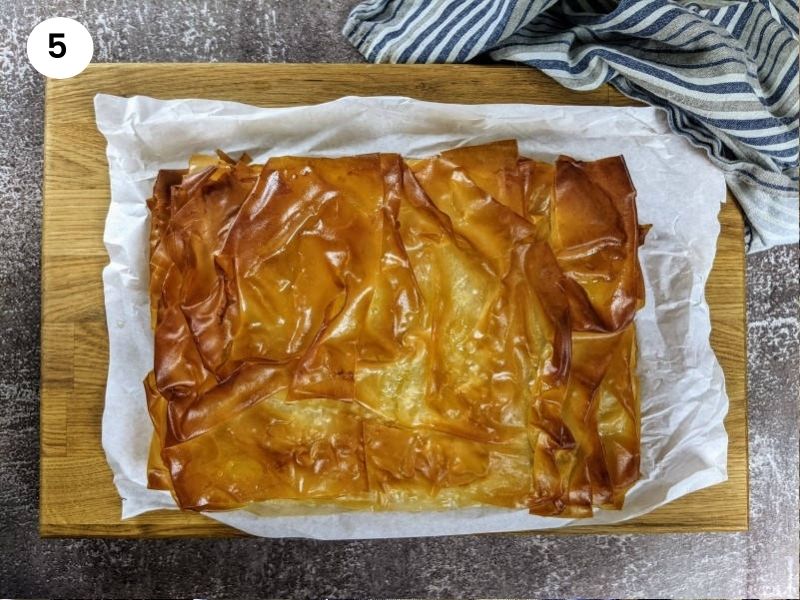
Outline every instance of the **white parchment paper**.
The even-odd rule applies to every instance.
[[[533,516],[526,511],[490,508],[421,513],[353,512],[308,516],[264,516],[247,509],[205,514],[254,535],[337,539],[423,536],[524,530],[616,522],[638,516],[679,497],[726,479],[727,437],[723,424],[728,405],[722,372],[709,344],[710,322],[703,291],[713,261],[719,229],[717,214],[726,194],[723,176],[700,152],[669,131],[663,116],[652,108],[437,104],[396,97],[350,97],[314,106],[268,109],[227,102],[192,99],[165,101],[144,97],[122,98],[99,94],[95,99],[97,125],[108,141],[111,196],[104,238],[111,262],[103,272],[110,350],[102,442],[122,500],[123,518],[158,508],[176,508],[169,493],[146,488],[146,463],[152,432],[142,382],[154,363],[148,292],[148,213],[146,204],[159,168],[185,168],[191,153],[212,153],[219,147],[234,156],[246,151],[259,162],[276,155],[332,156],[374,152],[397,152],[410,157],[428,155],[453,147],[516,137],[523,155],[551,161],[561,152],[583,160],[623,154],[638,193],[639,220],[653,225],[640,252],[646,287],[646,307],[637,314],[642,410],[642,478],[628,493],[623,511],[597,511],[591,520],[570,520]]]

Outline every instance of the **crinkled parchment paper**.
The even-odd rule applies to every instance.
[[[374,152],[396,152],[408,156],[430,155],[452,147],[508,138],[519,139],[521,154],[551,162],[561,152],[583,160],[623,154],[638,192],[639,222],[653,225],[640,252],[646,287],[646,307],[636,315],[642,407],[642,478],[628,493],[623,511],[597,511],[591,520],[571,520],[533,516],[526,511],[488,508],[423,513],[351,512],[305,516],[264,516],[256,508],[205,514],[255,535],[335,539],[422,536],[524,530],[616,522],[638,516],[676,498],[726,479],[727,436],[722,422],[728,407],[722,371],[709,344],[710,322],[703,291],[713,261],[719,228],[717,215],[726,193],[723,176],[700,152],[669,131],[663,116],[651,108],[632,108],[517,105],[446,105],[395,97],[349,97],[321,105],[268,109],[221,101],[193,100],[162,101],[144,97],[122,98],[99,94],[95,99],[97,125],[108,141],[111,195],[104,239],[111,260],[103,274],[110,347],[109,370],[101,439],[121,497],[123,518],[158,508],[176,508],[169,493],[146,489],[147,455],[152,432],[142,382],[154,362],[148,292],[148,199],[159,168],[185,168],[190,155],[222,149],[234,156],[246,151],[259,162],[276,155],[332,156]]]

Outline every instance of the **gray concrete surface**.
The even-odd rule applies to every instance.
[[[99,539],[40,540],[37,531],[38,507],[39,269],[41,211],[43,79],[27,63],[24,44],[31,27],[48,16],[70,16],[85,23],[95,38],[97,61],[360,61],[360,57],[338,33],[353,2],[277,0],[237,2],[91,0],[47,3],[0,0],[0,411],[0,597],[113,596],[203,597],[410,596],[557,597],[797,597],[798,581],[798,247],[784,247],[748,259],[748,304],[751,531],[737,534],[582,536],[578,537],[498,536],[343,542],[245,539],[219,540],[112,541]]]

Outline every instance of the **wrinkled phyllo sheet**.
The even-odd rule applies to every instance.
[[[640,421],[634,316],[645,298],[637,253],[644,231],[637,222],[635,192],[621,156],[584,163],[562,155],[553,165],[519,156],[516,141],[503,141],[419,159],[383,154],[330,158],[274,157],[261,166],[228,157],[193,157],[187,170],[160,171],[151,200],[151,302],[155,340],[154,368],[144,383],[155,432],[149,459],[149,487],[170,491],[183,509],[224,510],[259,502],[257,510],[313,509],[432,510],[479,506],[526,508],[538,515],[591,517],[593,506],[618,509],[640,472]]]

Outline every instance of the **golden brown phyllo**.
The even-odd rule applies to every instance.
[[[333,158],[277,157],[258,167],[247,159],[194,157],[187,171],[160,171],[151,201],[151,302],[155,335],[155,365],[145,384],[154,431],[149,463],[149,487],[170,490],[182,509],[228,510],[255,502],[381,510],[426,510],[483,505],[525,508],[538,515],[591,516],[593,506],[621,508],[626,491],[639,478],[640,418],[633,317],[645,298],[637,251],[644,235],[637,222],[635,192],[621,156],[584,163],[562,155],[553,165],[519,156],[515,140],[447,151],[432,158],[406,159],[394,153]]]

